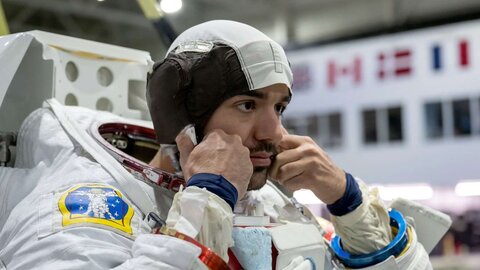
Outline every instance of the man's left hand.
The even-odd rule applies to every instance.
[[[284,135],[278,146],[279,153],[276,158],[269,175],[270,179],[277,181],[291,191],[302,189],[310,189],[322,201],[327,204],[332,204],[343,196],[346,186],[345,172],[333,163],[326,153],[308,136],[291,135],[284,129]]]

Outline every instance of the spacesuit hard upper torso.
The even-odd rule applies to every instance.
[[[34,112],[25,120],[19,133],[15,168],[0,168],[0,269],[206,269],[198,257],[201,251],[197,246],[173,237],[150,234],[151,228],[133,199],[125,197],[126,192],[104,167],[93,159],[64,129],[51,109],[45,108]],[[168,225],[196,238],[201,242],[217,251],[222,258],[226,259],[226,248],[235,245],[232,250],[245,268],[268,269],[273,262],[270,253],[272,244],[277,248],[279,258],[283,256],[283,261],[277,260],[277,269],[315,269],[311,266],[316,263],[316,269],[332,269],[339,267],[323,240],[318,226],[292,217],[293,210],[285,196],[277,193],[276,189],[270,184],[250,196],[263,203],[266,214],[285,225],[271,226],[267,228],[233,228],[233,214],[228,205],[217,196],[205,190],[190,187],[176,194],[170,191],[137,181],[145,196],[155,207],[162,219],[166,220]],[[408,249],[399,259],[391,258],[378,265],[368,269],[431,269],[426,252],[412,233]],[[80,108],[62,108],[73,123],[86,131],[94,122],[104,119],[123,120],[113,115]],[[256,248],[257,252],[247,253]]]

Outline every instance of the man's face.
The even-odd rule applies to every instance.
[[[242,139],[243,145],[250,149],[250,158],[254,167],[254,171],[247,190],[255,190],[261,188],[266,182],[268,171],[272,164],[276,153],[276,147],[282,137],[281,115],[290,101],[290,96],[288,87],[283,84],[276,84],[267,87],[252,91],[244,95],[238,95],[224,101],[214,113],[205,127],[204,134],[208,134],[210,130],[220,129],[229,134],[238,134]]]

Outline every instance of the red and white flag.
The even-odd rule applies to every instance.
[[[409,76],[413,72],[412,61],[412,53],[410,49],[398,49],[388,52],[382,52],[378,54],[378,72],[377,74],[379,79],[383,80],[388,78]]]
[[[348,80],[356,84],[360,83],[362,79],[362,65],[360,57],[356,57],[348,63],[344,63],[340,64],[332,60],[328,62],[327,73],[327,83],[330,88],[334,88],[340,80]]]

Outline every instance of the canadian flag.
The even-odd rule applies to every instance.
[[[391,77],[398,77],[407,76],[411,74],[413,69],[411,64],[412,60],[412,53],[410,49],[397,49],[390,52],[382,52],[378,54],[378,78],[382,80]]]
[[[345,64],[341,64],[341,65],[336,62],[332,61],[332,60],[328,62],[327,73],[327,83],[330,88],[335,87],[338,82],[340,78],[349,78],[353,83],[357,84],[361,82],[362,76],[362,69],[361,60],[359,57],[355,57],[350,63]]]

